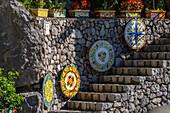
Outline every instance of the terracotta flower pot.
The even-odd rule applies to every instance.
[[[95,10],[94,12],[96,17],[99,18],[115,18],[115,11],[113,10]]]
[[[42,9],[38,8],[36,9],[30,9],[31,14],[41,17],[48,17],[48,9]]]
[[[89,14],[90,10],[69,10],[68,9],[69,17],[74,18],[88,18],[89,16]]]
[[[140,18],[141,16],[141,11],[143,10],[121,10],[120,13],[121,13],[121,17],[126,18]]]
[[[145,11],[146,15],[146,18],[150,18],[161,19],[165,18],[165,15],[166,11]]]
[[[64,9],[49,9],[48,11],[48,15],[51,17],[64,18],[66,17],[66,10]]]

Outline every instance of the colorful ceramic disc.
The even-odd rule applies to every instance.
[[[142,48],[145,44],[147,40],[147,35],[146,37],[147,31],[145,24],[140,20],[136,19],[131,19],[133,20],[130,20],[127,24],[125,28],[125,40],[126,42],[129,46],[130,47],[133,49],[138,49]]]
[[[47,107],[50,107],[52,104],[54,100],[54,88],[55,88],[52,76],[48,74],[47,74],[45,78],[44,77],[43,88],[43,96],[44,102]]]
[[[78,71],[76,67],[72,65],[71,66],[67,66],[63,71],[61,75],[61,89],[64,95],[70,98],[76,95],[79,89],[80,85],[80,76]]]
[[[102,72],[106,71],[110,69],[114,62],[114,51],[111,44],[109,42],[101,40],[102,41],[98,41],[94,43],[90,49],[89,54],[89,59],[90,63],[94,70],[95,69],[97,71]]]

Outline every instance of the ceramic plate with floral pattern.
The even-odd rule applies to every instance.
[[[93,69],[100,72],[104,72],[110,69],[114,62],[114,51],[112,46],[109,42],[102,40],[95,42],[90,49],[89,54],[89,60],[91,65]]]
[[[43,96],[44,102],[47,107],[50,107],[52,104],[54,100],[54,88],[55,88],[52,76],[49,74],[47,74],[44,79],[43,84],[43,90],[42,88],[43,92]]]
[[[72,65],[70,66],[65,67],[65,68],[62,73],[61,76],[61,81],[60,83],[61,89],[64,95],[70,98],[75,96],[77,93],[79,89],[80,85],[80,76],[78,71],[76,67]]]

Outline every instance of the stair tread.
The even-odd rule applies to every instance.
[[[117,75],[111,74],[113,75],[104,75],[100,77],[144,77],[142,76],[130,75]]]
[[[112,95],[116,94],[115,95],[125,94],[127,93],[106,93],[102,92],[104,93],[98,92],[77,92],[80,93],[85,93],[98,94],[114,94]]]
[[[50,111],[47,113],[59,113],[57,112],[62,113],[81,113],[83,111],[75,110],[56,110],[54,111]]]
[[[109,103],[114,104],[111,102],[99,102],[91,101],[87,101],[75,100],[71,100],[68,102],[78,102],[91,103],[101,104],[105,104]]]
[[[147,67],[113,67],[110,69],[128,69],[128,68],[132,69],[130,68],[135,69],[139,69],[137,68],[142,69],[162,69],[160,68]]]
[[[147,52],[143,51],[139,51],[135,53],[170,53],[170,52]]]
[[[122,84],[117,84],[116,82],[115,84],[111,84],[109,83],[109,84],[106,83],[95,83],[94,85],[112,85],[112,86],[127,86],[128,85],[128,86],[132,84],[124,84],[123,82]],[[93,84],[90,84],[90,85],[93,85]],[[133,85],[133,84],[132,85]],[[136,85],[135,85],[136,86]]]
[[[170,60],[165,60],[167,59],[163,60],[153,59],[154,60],[148,59],[143,59],[145,60],[141,59],[137,60],[136,59],[132,60],[134,59],[129,59],[125,60],[122,61],[126,61],[170,61]]]

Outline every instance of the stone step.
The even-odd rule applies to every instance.
[[[153,60],[157,59],[158,60],[170,60],[170,52],[135,52],[133,55],[133,59],[137,60],[141,59],[145,60],[149,60],[149,59]]]
[[[170,33],[165,33],[160,35],[162,36],[160,37],[169,38],[170,38]]]
[[[103,102],[110,102],[117,101],[117,102],[121,101],[121,94],[124,94],[122,93],[104,93],[90,92],[79,92],[78,94],[77,92],[76,99],[79,100],[84,101],[88,101]],[[129,87],[130,89],[130,86]]]
[[[56,111],[50,111],[47,113],[109,113],[106,111],[89,111],[75,110],[58,110]]]
[[[113,107],[114,103],[113,105],[113,102],[99,102],[85,101],[68,101],[67,106],[68,109],[75,110],[91,111],[105,111]]]
[[[74,110],[58,110],[54,111],[50,111],[47,113],[82,113],[82,111]]]
[[[100,76],[99,78],[99,82],[101,83],[105,83],[109,84],[107,83],[117,84],[115,83],[120,84],[130,84],[135,85],[140,84],[140,79],[139,78],[141,77],[134,76],[122,75],[124,76],[116,75],[103,75],[105,76]]]
[[[127,67],[146,67],[161,68],[165,68],[170,64],[170,60],[125,60],[123,61],[122,62],[122,66]]]
[[[153,43],[155,45],[165,45],[170,44],[170,38],[161,38],[159,39],[155,39]]]
[[[116,84],[90,84],[89,87],[89,91],[95,92],[106,93],[123,93],[128,91],[128,85]]]
[[[145,52],[170,52],[170,44],[168,45],[145,45],[141,50]]]
[[[50,111],[47,113],[109,113],[106,111],[90,111],[76,110],[58,110],[56,111]]]
[[[135,75],[140,76],[149,76],[154,75],[158,72],[163,72],[163,68],[153,68],[139,67],[123,67],[119,68],[112,68],[111,70],[112,74],[117,75],[132,75],[137,76]]]

